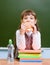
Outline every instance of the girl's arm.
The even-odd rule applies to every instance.
[[[25,36],[20,34],[20,30],[17,30],[16,33],[16,44],[18,49],[25,49]]]
[[[33,42],[32,46],[34,50],[42,49],[41,48],[41,35],[39,31],[37,31],[37,32],[33,34]]]

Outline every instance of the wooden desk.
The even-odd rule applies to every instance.
[[[11,63],[4,59],[0,59],[0,65],[50,65],[50,59],[41,59],[44,61],[40,62],[19,62],[18,60],[14,60],[14,62],[11,62]]]

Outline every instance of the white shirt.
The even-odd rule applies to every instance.
[[[17,30],[16,33],[16,44],[18,49],[25,49],[26,47],[25,39],[25,35],[21,35],[20,32],[20,30]],[[36,50],[41,49],[41,35],[39,31],[36,32],[38,33],[33,33],[33,39],[32,48]]]

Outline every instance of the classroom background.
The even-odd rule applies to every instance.
[[[0,0],[0,47],[7,47],[8,43],[8,39],[9,41],[10,37],[13,41],[13,45],[14,44],[16,31],[19,27],[20,23],[20,16],[21,12],[25,9],[31,9],[35,11],[37,15],[38,21],[39,26],[41,34],[41,41],[42,47],[48,47],[46,48],[50,47],[50,0],[37,0],[39,1],[35,0]]]

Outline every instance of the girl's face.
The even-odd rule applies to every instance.
[[[31,15],[28,15],[24,16],[22,22],[25,23],[27,22],[30,23],[36,24],[36,20],[34,16],[30,14]]]
[[[33,25],[37,24],[36,23],[36,20],[34,16],[30,14],[31,15],[27,15],[23,17],[22,22],[26,29],[26,31],[31,31],[29,30],[33,31],[32,26]]]

